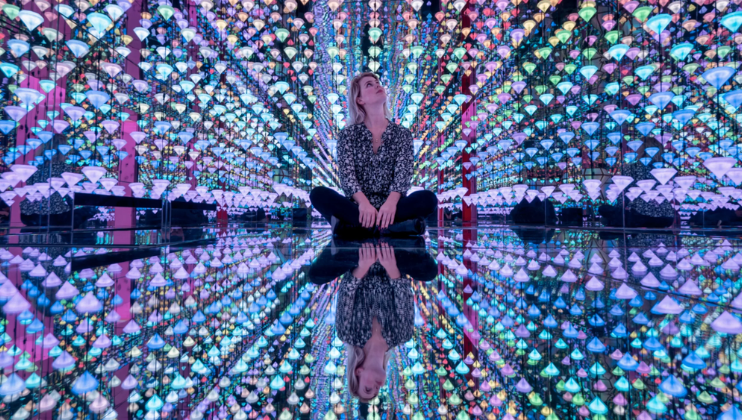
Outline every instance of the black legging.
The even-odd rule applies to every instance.
[[[510,214],[514,223],[521,224],[554,225],[556,222],[556,215],[554,205],[550,200],[546,200],[543,202],[536,196],[530,203],[524,198],[513,208]]]
[[[342,221],[351,224],[359,224],[359,205],[346,197],[341,195],[331,188],[323,187],[315,187],[310,194],[310,200],[315,209],[329,222],[331,222],[331,215]],[[398,200],[394,223],[417,218],[425,218],[434,212],[437,206],[437,198],[434,193],[426,190],[420,190]]]
[[[624,215],[618,206],[605,205],[601,205],[598,210],[600,215],[603,216],[605,225],[611,227],[623,227],[665,228],[671,226],[674,221],[674,217],[656,217],[643,215],[633,210],[626,210]]]
[[[321,285],[333,280],[358,266],[359,250],[363,242],[359,241],[344,241],[336,240],[336,254],[332,253],[332,244],[326,245],[319,255],[312,263],[308,271],[308,279],[315,284]],[[393,247],[398,269],[403,277],[407,275],[418,281],[431,281],[438,275],[438,266],[436,261],[429,253],[425,246],[425,241],[421,238],[416,239],[392,239],[386,242]]]
[[[738,226],[742,225],[742,218],[739,217],[734,210],[723,208],[713,210],[699,211],[689,219],[689,223],[696,226],[710,227],[731,226]]]

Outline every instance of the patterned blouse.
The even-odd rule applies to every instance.
[[[346,273],[342,278],[339,289],[336,321],[337,335],[343,342],[356,346],[363,347],[371,337],[373,317],[377,319],[381,327],[381,332],[390,350],[408,341],[412,338],[414,327],[414,303],[410,280],[402,279],[391,279],[381,264],[377,262],[370,267],[367,275],[361,279],[354,277],[351,272]]]
[[[659,204],[654,200],[647,202],[642,197],[638,197],[627,205],[627,208],[632,209],[644,216],[661,217],[674,217],[674,210],[670,201],[666,200]],[[648,179],[657,180],[651,173],[653,167],[649,165],[645,165],[639,162],[630,164],[626,164],[621,167],[621,175],[630,176],[635,180],[626,189],[637,186],[636,181]],[[621,207],[624,194],[620,194],[616,204]]]
[[[348,198],[352,198],[353,194],[362,191],[372,205],[377,209],[381,207],[391,192],[398,192],[404,197],[410,188],[414,162],[412,135],[410,131],[390,121],[386,129],[381,135],[381,144],[375,154],[373,150],[373,137],[371,132],[364,123],[357,124],[346,127],[339,133],[337,145],[337,158],[341,186]]]

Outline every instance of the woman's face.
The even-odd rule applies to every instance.
[[[356,374],[358,378],[359,387],[358,388],[358,394],[361,398],[369,400],[375,398],[378,394],[380,389],[386,381],[386,371],[383,369],[375,367],[369,367],[367,368],[363,366],[356,368]]]
[[[360,84],[360,93],[357,102],[360,105],[368,105],[384,103],[386,100],[386,91],[384,87],[380,85],[377,79],[371,76],[366,76],[361,79]]]

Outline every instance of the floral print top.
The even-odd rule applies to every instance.
[[[414,329],[414,302],[411,281],[406,279],[391,279],[381,264],[377,262],[370,267],[367,275],[361,279],[354,277],[350,271],[342,277],[338,295],[336,323],[337,335],[343,342],[362,348],[372,336],[372,322],[375,317],[381,327],[382,335],[390,349],[409,341],[412,337]]]
[[[345,128],[339,133],[337,145],[337,161],[339,168],[339,176],[342,188],[348,198],[359,191],[363,192],[373,206],[378,209],[382,206],[391,192],[398,192],[404,197],[410,188],[414,162],[413,150],[413,139],[410,131],[390,121],[381,138],[381,144],[375,154],[373,150],[373,137],[371,132],[364,123],[352,125]]]

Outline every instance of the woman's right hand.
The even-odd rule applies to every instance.
[[[365,277],[369,270],[371,266],[376,262],[378,258],[376,249],[373,244],[367,243],[363,243],[359,249],[359,258],[358,265],[352,272],[353,276],[359,279]]]
[[[365,228],[371,228],[375,225],[378,214],[376,208],[367,201],[359,203],[359,223]]]

